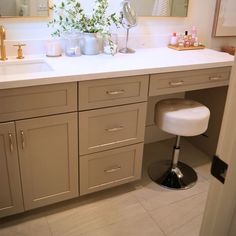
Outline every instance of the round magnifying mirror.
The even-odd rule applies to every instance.
[[[128,47],[128,43],[129,33],[130,28],[131,28],[137,25],[137,18],[135,9],[132,6],[129,0],[124,0],[121,4],[121,11],[122,25],[126,30],[127,28],[126,40],[126,44],[125,48],[120,49],[119,52],[124,53],[133,53],[136,51]]]

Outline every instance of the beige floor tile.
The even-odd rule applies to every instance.
[[[0,236],[52,236],[50,229],[45,218],[46,217],[41,218],[31,219],[30,215],[29,217],[24,217],[20,219],[14,220],[9,220],[9,222],[8,223],[0,224]]]
[[[149,183],[145,183],[145,185],[142,183],[137,183],[135,187],[137,188],[132,193],[142,205],[145,209],[149,211],[157,209],[170,204],[184,200],[201,193],[206,193],[208,190],[209,186],[209,182],[199,177],[198,181],[196,185],[190,189],[184,190],[169,190],[162,187],[151,181]]]
[[[187,227],[190,222],[194,219],[198,217],[203,214],[207,195],[206,193],[203,193],[179,202],[175,203],[169,205],[150,212],[151,215],[161,229],[168,235],[178,230],[183,227]]]
[[[175,231],[167,235],[170,236],[199,236],[201,225],[203,217],[203,214],[200,214],[200,215],[194,218],[186,224],[183,226],[179,228]]]
[[[145,213],[145,211],[138,201],[128,192],[123,194],[110,196],[109,198],[105,197],[103,192],[103,198],[99,197],[99,199],[88,202],[86,202],[78,207],[71,210],[65,212],[61,212],[49,215],[46,217],[53,234],[53,235],[57,236],[66,235],[80,235],[89,231],[101,228],[110,224],[116,223],[123,220],[127,220],[131,219],[135,216]]]
[[[164,236],[163,232],[161,231],[149,216],[147,213],[146,213],[133,217],[128,220],[124,220],[119,222],[100,229],[84,234],[82,235],[85,236]]]
[[[208,163],[197,167],[195,169],[198,174],[199,175],[208,180],[211,180],[212,177],[210,172],[211,166],[211,162]]]

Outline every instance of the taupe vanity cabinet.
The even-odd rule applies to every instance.
[[[0,90],[0,217],[9,215],[87,194],[136,180],[141,178],[145,128],[147,109],[148,97],[184,92],[208,88],[227,86],[231,67],[216,68],[177,72],[163,73],[115,78],[83,81],[18,88]],[[212,132],[208,132],[209,140],[208,144],[212,142]]]
[[[0,187],[1,191],[0,196],[0,216],[4,216],[23,211],[50,204],[78,196],[78,126],[77,103],[77,83],[69,83],[65,84],[31,87],[15,89],[5,90],[0,91],[0,119],[2,123],[0,124],[1,144]],[[4,122],[8,120],[14,120],[10,122]],[[25,103],[21,104],[22,100]]]

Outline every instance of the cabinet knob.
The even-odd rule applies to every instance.
[[[27,45],[25,44],[17,44],[12,46],[18,47],[17,53],[17,57],[15,58],[20,59],[24,59],[23,52],[23,51],[22,47]]]
[[[184,81],[179,81],[177,82],[169,82],[169,85],[173,87],[175,87],[184,85]]]
[[[105,92],[109,95],[118,95],[126,93],[124,92],[126,91],[122,89],[122,90],[106,91],[108,92]]]
[[[120,127],[109,128],[111,129],[106,129],[107,132],[115,132],[120,131],[124,129],[124,126],[118,126]]]
[[[23,151],[25,147],[25,141],[24,134],[23,130],[20,131],[21,140],[21,144]]]
[[[8,134],[9,140],[10,152],[13,152],[14,150],[13,141],[13,137],[11,133],[9,132]]]
[[[120,168],[122,167],[118,166],[117,167],[105,170],[103,171],[106,173],[113,173],[118,171],[122,169]]]
[[[222,76],[213,76],[211,77],[210,75],[209,80],[212,81],[217,81],[222,80]]]

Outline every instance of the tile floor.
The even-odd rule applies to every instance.
[[[143,175],[142,179],[139,181],[104,191],[50,206],[0,220],[0,236],[119,236],[167,236],[198,236],[201,224],[210,178],[210,158],[183,139],[181,142],[182,147],[181,154],[181,159],[195,168],[198,173],[199,180],[195,186],[189,190],[177,191],[171,191],[160,187],[151,181],[146,173],[147,167],[150,163],[158,159],[163,160],[171,156],[174,139],[146,145],[145,147]]]

